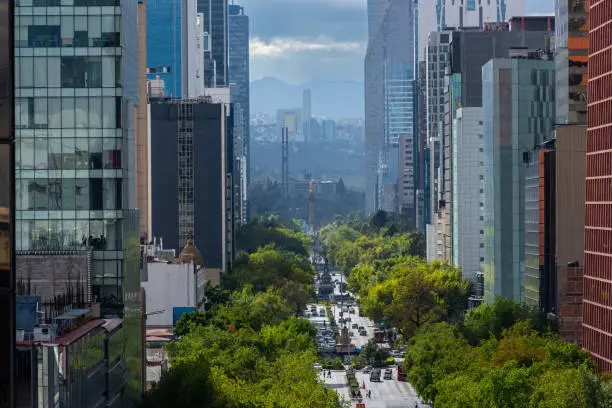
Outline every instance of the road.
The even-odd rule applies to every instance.
[[[398,382],[396,379],[396,370],[394,370],[393,380],[384,380],[381,382],[369,382],[369,375],[357,371],[356,378],[360,384],[366,383],[366,391],[361,390],[364,397],[362,401],[367,408],[411,408],[416,407],[423,408],[428,406],[421,402],[416,393],[410,384],[405,382]],[[350,400],[348,388],[346,384],[346,376],[344,371],[332,371],[332,378],[325,378],[325,382],[328,387],[334,389],[343,397],[347,400]],[[367,390],[372,390],[372,395],[370,400],[366,395]],[[351,401],[351,407],[355,407],[358,401]]]
[[[367,344],[368,340],[374,338],[374,334],[375,326],[368,318],[359,316],[359,309],[355,304],[354,308],[356,312],[352,314],[346,313],[342,313],[344,318],[350,317],[351,321],[345,324],[353,334],[351,337],[351,342],[358,348],[362,348]],[[336,303],[332,308],[336,322],[339,322],[341,309],[340,305]],[[357,329],[352,329],[352,325],[356,323],[359,326],[364,326],[368,336],[361,336]],[[331,275],[333,280],[341,280],[341,273],[336,273]],[[336,285],[335,290],[335,294],[340,294],[340,285]],[[337,324],[339,327],[343,327],[344,325]]]

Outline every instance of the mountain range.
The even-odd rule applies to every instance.
[[[364,86],[362,82],[346,81],[313,81],[297,85],[289,84],[275,78],[267,77],[250,83],[250,113],[262,112],[275,118],[277,109],[302,107],[302,93],[304,89],[311,89],[311,111],[313,116],[320,116],[336,120],[347,118],[364,118]]]

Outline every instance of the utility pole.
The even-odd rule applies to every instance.
[[[283,198],[287,199],[289,194],[288,189],[289,189],[288,170],[288,129],[285,124],[282,129],[282,180]]]

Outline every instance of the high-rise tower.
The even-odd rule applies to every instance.
[[[217,86],[224,86],[228,84],[228,0],[197,0],[197,10],[204,15],[204,29],[208,36],[209,40],[208,48],[205,52],[205,83],[207,88],[213,88]]]

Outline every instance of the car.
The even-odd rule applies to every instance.
[[[349,309],[349,313],[353,314],[355,313],[355,309],[352,307],[350,308]]]
[[[365,331],[361,331],[359,332],[361,336],[367,336],[367,332]]]
[[[384,377],[382,377],[386,380],[391,380],[392,378],[392,370],[390,369],[385,369],[384,373]]]
[[[315,363],[313,366],[313,368],[318,370],[322,370],[323,368],[319,363]]]
[[[355,372],[354,368],[352,366],[348,365],[346,367],[345,365],[345,370],[346,374],[351,374]]]
[[[371,366],[365,366],[362,370],[363,373],[366,374],[370,373],[373,369],[373,367]]]
[[[370,380],[371,382],[375,382],[380,381],[381,376],[381,372],[380,369],[373,369],[370,373]]]
[[[351,327],[353,329],[358,329],[358,325],[357,323],[353,323]]]

